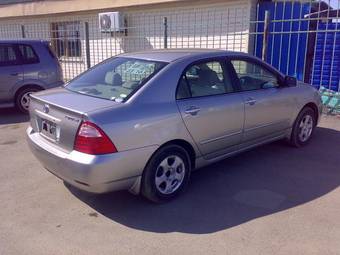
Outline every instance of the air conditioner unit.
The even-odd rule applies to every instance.
[[[102,32],[120,32],[124,31],[124,18],[121,12],[107,12],[105,13],[99,13],[99,28],[101,31]]]

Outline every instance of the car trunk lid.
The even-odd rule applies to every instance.
[[[93,97],[70,91],[64,88],[58,88],[44,91],[31,95],[30,109],[31,125],[34,131],[40,134],[40,136],[64,151],[69,152],[73,150],[75,138],[77,134],[81,122],[87,119],[87,114],[93,111],[96,111],[105,108],[117,106],[121,104],[113,101]]]

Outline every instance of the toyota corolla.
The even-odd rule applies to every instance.
[[[173,198],[183,191],[188,184],[191,172],[196,169],[257,146],[277,140],[286,139],[295,147],[301,147],[308,143],[318,122],[321,111],[321,102],[319,94],[313,87],[281,73],[274,68],[260,60],[247,54],[213,50],[161,50],[118,55],[103,62],[90,69],[62,87],[32,94],[30,104],[30,126],[27,131],[28,142],[33,153],[46,169],[70,184],[86,191],[97,193],[126,189],[156,202],[166,201]]]

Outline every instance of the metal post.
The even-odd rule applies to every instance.
[[[128,36],[128,22],[127,17],[124,17],[124,35],[127,36]]]
[[[83,23],[85,24],[85,42],[86,56],[86,60],[87,68],[89,69],[91,66],[90,52],[89,37],[89,23],[87,22]]]
[[[268,45],[269,37],[270,29],[269,31],[270,25],[270,12],[266,10],[265,13],[264,28],[263,41],[262,56],[262,60],[266,61],[267,59]]]
[[[21,25],[21,30],[22,38],[26,38],[25,29],[24,25]]]
[[[167,17],[165,17],[163,18],[164,34],[164,40],[163,44],[164,42],[164,47],[165,49],[168,48],[167,42],[168,36],[168,30]]]

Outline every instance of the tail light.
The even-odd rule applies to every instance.
[[[95,155],[114,153],[118,151],[115,146],[107,135],[96,125],[90,122],[86,121],[81,124],[81,125],[76,136],[74,147],[74,150],[84,153]]]

